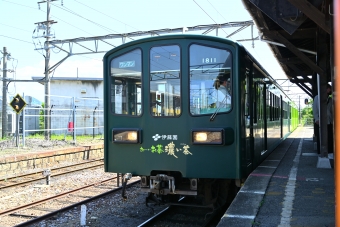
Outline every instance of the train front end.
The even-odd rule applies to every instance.
[[[220,198],[226,199],[219,191],[227,191],[231,181],[242,177],[241,162],[242,157],[241,152],[244,146],[239,138],[242,130],[237,129],[240,125],[240,110],[236,100],[240,99],[239,91],[235,88],[237,70],[233,58],[236,54],[235,47],[230,44],[218,42],[219,38],[211,40],[199,38],[195,36],[174,36],[170,38],[160,37],[131,42],[113,50],[104,56],[104,67],[105,137],[105,171],[128,174],[126,176],[141,176],[141,190],[149,193],[148,200],[160,202],[172,202],[182,195],[202,198],[204,204],[212,204]],[[221,74],[228,83],[224,93],[218,92],[217,79]],[[222,87],[222,79],[219,83]]]

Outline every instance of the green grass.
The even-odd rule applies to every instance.
[[[95,135],[94,137],[91,135],[78,135],[77,134],[76,139],[78,142],[84,141],[95,140],[103,139],[103,135]],[[50,138],[52,140],[58,140],[73,141],[73,136],[71,135],[66,135],[66,137],[62,134],[63,135],[58,135],[52,134]],[[45,136],[42,134],[33,134],[35,135],[30,135],[25,138],[32,139],[45,139]]]
[[[95,135],[94,139],[92,135],[77,135],[76,137],[76,141],[73,140],[73,136],[71,135],[58,135],[52,134],[50,140],[53,141],[66,141],[66,144],[73,145],[79,145],[84,144],[82,145],[91,144],[96,144],[103,143],[103,135]],[[25,153],[29,151],[32,152],[43,150],[44,149],[40,149],[36,150],[36,148],[32,148],[27,142],[25,143],[25,147],[22,146],[22,137],[20,137],[18,147],[16,147],[15,137],[7,137],[9,138],[1,139],[0,142],[6,141],[10,142],[5,146],[0,148],[0,156],[7,155],[12,155],[16,154]],[[39,143],[44,143],[42,142],[46,139],[45,138],[43,134],[33,134],[35,135],[30,135],[25,137],[25,140],[34,139],[36,139],[43,140]],[[47,148],[45,149],[51,149],[51,147]]]

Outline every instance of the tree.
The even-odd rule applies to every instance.
[[[44,125],[45,124],[44,121],[44,113],[45,115],[44,110],[45,103],[43,102],[41,105],[42,108],[39,112],[39,116],[40,114],[39,119],[39,129],[43,129],[45,128]],[[43,134],[42,131],[41,134]]]
[[[308,105],[302,109],[301,114],[301,119],[303,119],[303,122],[309,123],[309,121],[313,122],[313,110],[312,108],[313,104],[313,100],[312,100],[306,104]]]

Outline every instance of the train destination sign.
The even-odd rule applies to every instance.
[[[17,114],[19,114],[23,109],[26,105],[26,103],[24,99],[18,94],[17,94],[10,103],[10,105]]]
[[[126,61],[122,62],[119,62],[119,68],[126,68],[135,67],[135,61]]]

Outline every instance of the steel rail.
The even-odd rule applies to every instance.
[[[31,225],[47,219],[63,212],[73,209],[73,208],[90,202],[106,196],[110,194],[118,191],[122,189],[122,187],[120,187],[115,189],[114,189],[101,194],[87,199],[82,201],[63,208],[49,213],[39,217],[33,219],[26,222],[24,222],[14,226],[15,227],[29,226]],[[130,187],[138,183],[140,183],[140,180],[127,184],[127,187]]]
[[[103,161],[103,159],[95,159],[93,160],[92,160],[80,163],[74,164],[67,166],[59,167],[51,169],[51,171],[55,170],[59,170],[65,168],[72,167],[80,165],[94,162],[99,161]],[[0,182],[6,180],[14,179],[17,178],[22,177],[26,177],[31,175],[35,175],[41,172],[36,172],[32,173],[25,174],[18,176],[8,177],[4,179],[3,178]]]
[[[25,185],[33,182],[41,180],[46,179],[46,177],[40,177],[38,178],[21,182],[8,185],[2,186],[1,185],[0,190],[3,189],[12,187]],[[90,166],[77,169],[71,170],[66,172],[54,174],[51,174],[51,178],[52,176],[54,177],[63,175],[67,174],[72,173],[83,170],[90,169],[102,166],[105,164],[98,164],[96,165]],[[64,167],[64,169],[69,168],[74,166],[66,166],[68,167]],[[32,174],[32,176],[38,174],[36,173],[34,174]],[[81,163],[84,164],[88,164],[86,163]],[[24,176],[20,176],[18,177],[22,177]],[[75,167],[77,165],[76,163]],[[61,170],[60,168],[59,170]]]
[[[167,207],[150,218],[141,224],[137,226],[139,227],[143,227],[148,226],[164,215],[165,213],[169,212],[169,211],[171,207],[170,205],[169,207]]]
[[[117,178],[118,177],[114,177],[112,178],[111,178],[101,181],[95,183],[82,187],[66,192],[47,198],[37,201],[24,205],[10,209],[0,212],[0,217],[6,215],[17,212],[18,211],[32,207],[58,198],[66,196],[75,192],[89,188],[95,186],[97,186],[104,183]]]
[[[169,203],[169,206],[165,208],[138,226],[139,227],[156,226],[158,221],[166,221],[166,219],[164,219],[168,213],[173,212],[180,207],[187,207],[197,209],[210,209],[213,207],[198,205],[186,204],[186,197],[182,197],[177,203]],[[204,227],[210,226],[212,222],[217,216],[219,211],[224,210],[220,208],[221,209],[212,209],[211,212],[206,213],[205,216],[204,220],[202,220],[202,223],[198,225]],[[208,213],[210,215],[207,217]],[[171,223],[171,217],[169,220],[170,220]],[[198,214],[198,216],[200,215],[202,214]]]

